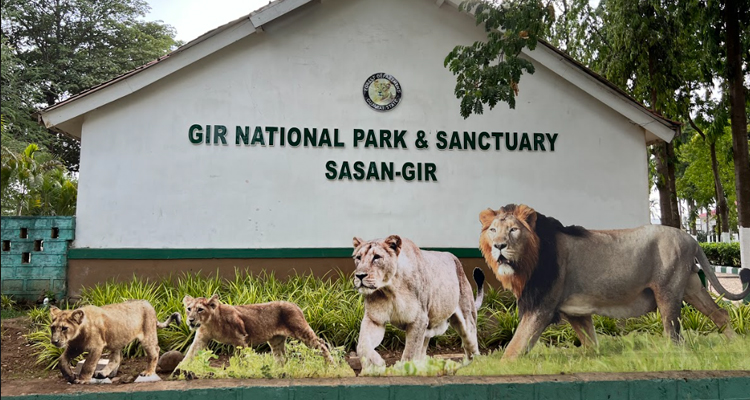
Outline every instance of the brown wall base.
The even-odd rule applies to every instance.
[[[68,297],[79,298],[82,288],[94,286],[114,279],[117,282],[129,281],[134,275],[142,279],[159,280],[171,276],[175,278],[184,273],[199,273],[204,276],[212,275],[218,271],[220,276],[226,278],[234,278],[235,268],[257,274],[263,271],[273,272],[277,278],[284,279],[296,273],[303,274],[312,274],[320,277],[327,275],[336,279],[338,269],[350,277],[354,269],[352,258],[327,258],[267,259],[257,258],[255,259],[188,259],[166,260],[118,260],[74,259],[68,260]],[[473,269],[478,266],[484,270],[489,285],[498,289],[500,285],[482,258],[463,258],[461,261],[471,284],[475,287],[472,276]]]

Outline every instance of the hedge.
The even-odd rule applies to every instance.
[[[741,267],[740,252],[740,242],[732,242],[730,243],[700,243],[701,246],[712,265],[718,266]]]

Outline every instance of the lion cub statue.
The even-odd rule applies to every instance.
[[[425,359],[430,338],[444,333],[450,324],[461,336],[466,357],[470,358],[479,353],[477,339],[477,309],[482,305],[484,276],[480,268],[474,269],[474,279],[477,285],[477,297],[472,299],[472,288],[458,259],[452,253],[420,250],[411,240],[392,235],[385,239],[365,241],[357,237],[353,238],[355,268],[354,277],[354,286],[364,297],[365,311],[361,326],[357,349],[363,369],[370,366],[385,367],[384,359],[374,350],[383,340],[386,322],[406,331],[406,342],[401,361]]]
[[[750,287],[739,294],[728,293],[720,284],[711,265],[696,240],[680,229],[659,225],[647,225],[632,229],[610,230],[589,230],[579,226],[564,226],[557,220],[537,212],[527,205],[509,204],[497,210],[487,209],[478,214],[481,225],[480,248],[488,264],[506,289],[512,290],[518,299],[519,325],[505,351],[502,359],[513,359],[531,349],[547,326],[562,319],[570,323],[584,346],[595,345],[596,339],[592,314],[618,318],[636,317],[659,308],[665,335],[676,341],[681,341],[679,318],[683,300],[710,318],[729,337],[735,336],[727,311],[719,307],[702,285],[698,273],[697,260],[709,281],[725,299],[738,300],[749,295]],[[742,282],[748,282],[747,271],[740,274]]]
[[[66,348],[60,359],[59,364],[63,377],[72,383],[85,384],[90,382],[100,358],[104,350],[111,352],[111,358],[107,365],[96,375],[97,379],[111,378],[115,376],[120,365],[122,357],[122,349],[135,339],[139,340],[147,355],[149,361],[146,370],[140,373],[141,376],[154,376],[159,354],[157,328],[165,328],[173,321],[181,324],[181,315],[175,311],[164,323],[159,323],[153,306],[146,300],[131,300],[125,302],[98,307],[89,305],[73,310],[62,310],[54,306],[50,308],[52,322],[50,326],[51,332],[51,343],[59,348]],[[70,362],[84,352],[89,353],[78,377],[72,372]]]
[[[253,346],[268,343],[277,362],[283,363],[285,358],[285,343],[287,336],[299,340],[309,347],[320,350],[328,363],[333,364],[333,359],[325,342],[318,337],[308,324],[301,309],[294,302],[276,301],[266,303],[231,306],[222,303],[216,294],[210,298],[185,296],[183,300],[189,327],[196,330],[194,340],[181,364],[191,360],[197,351],[206,347],[210,340],[237,346]]]

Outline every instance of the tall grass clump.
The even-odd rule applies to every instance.
[[[211,360],[218,358],[211,350],[202,350],[197,352],[195,357],[180,367],[181,370],[198,378],[298,378],[335,378],[352,377],[356,375],[345,360],[343,348],[331,348],[331,355],[334,361],[333,366],[327,363],[320,352],[309,348],[295,340],[291,340],[286,343],[286,358],[284,363],[278,363],[270,353],[259,354],[253,348],[236,348],[233,356],[229,358],[228,365],[217,367],[211,365]],[[185,374],[180,373],[179,377],[183,377]]]
[[[83,290],[80,302],[74,305],[60,305],[61,309],[89,305],[101,306],[131,299],[145,299],[153,305],[161,322],[175,311],[184,315],[183,296],[188,295],[195,297],[208,297],[217,294],[224,303],[233,305],[284,300],[296,303],[302,310],[313,330],[332,347],[339,347],[345,351],[355,350],[364,311],[363,297],[354,290],[350,277],[339,271],[322,277],[307,275],[294,275],[286,279],[278,279],[272,271],[255,275],[236,269],[234,276],[228,279],[221,278],[218,274],[185,273],[156,281],[135,277],[125,282],[111,281]],[[519,321],[515,299],[510,292],[486,287],[485,299],[478,313],[478,340],[482,349],[495,349],[505,346],[512,338]],[[594,316],[595,329],[600,338],[627,335],[632,332],[661,335],[663,330],[658,311],[638,318],[618,319]],[[49,310],[39,308],[28,311],[36,329],[28,337],[37,352],[38,362],[48,367],[54,367],[61,351],[49,343]],[[157,330],[162,351],[177,350],[184,353],[192,342],[194,334],[184,321],[180,324]],[[580,343],[569,324],[561,323],[547,327],[540,340],[542,345],[572,348]],[[685,331],[709,334],[717,332],[717,327],[706,317],[693,308],[686,305],[682,311],[682,323]],[[734,328],[742,335],[750,334],[750,305],[736,306],[726,302],[718,302],[729,312]],[[402,349],[405,342],[405,333],[388,324],[380,350]],[[461,347],[461,338],[451,327],[446,333],[433,339],[429,345],[453,348]],[[215,354],[232,354],[234,347],[213,342],[208,347]],[[124,350],[125,356],[138,356],[144,353],[137,341]],[[267,351],[268,345],[255,346],[254,351]]]
[[[371,365],[361,371],[360,376],[437,376],[454,375],[464,364],[452,360],[430,357],[426,357],[425,359],[412,361],[397,361],[394,365],[386,367],[379,367]]]
[[[18,307],[17,306],[17,302],[10,295],[1,295],[2,307],[0,311],[0,319],[7,319],[14,318],[25,315],[26,311]]]
[[[1,310],[4,311],[12,310],[16,306],[16,302],[17,301],[13,300],[12,296],[2,294],[0,297]]]

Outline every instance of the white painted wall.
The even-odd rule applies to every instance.
[[[83,125],[76,247],[109,248],[254,248],[349,247],[353,235],[369,238],[400,234],[422,246],[477,248],[480,210],[512,203],[525,203],[568,224],[579,224],[592,228],[623,228],[649,223],[646,154],[643,130],[539,64],[535,75],[522,77],[515,111],[502,104],[480,116],[462,119],[453,91],[455,79],[442,62],[454,45],[483,39],[472,20],[448,6],[438,8],[433,1],[355,1],[333,0],[307,7],[264,26],[265,33],[252,35],[134,94],[88,114]],[[435,136],[437,130],[559,132],[555,152],[437,151]],[[345,149],[234,146],[234,125],[338,128],[346,144]],[[374,181],[331,181],[325,178],[325,163],[329,160],[352,161],[436,162],[438,182]],[[365,79],[377,71],[393,74],[404,88],[401,104],[389,112],[377,112],[366,106],[360,90]],[[352,129],[407,129],[408,150],[352,148]],[[228,146],[194,145],[188,139],[188,128],[194,123],[227,125]],[[430,150],[417,150],[413,144],[418,129],[430,131]]]

